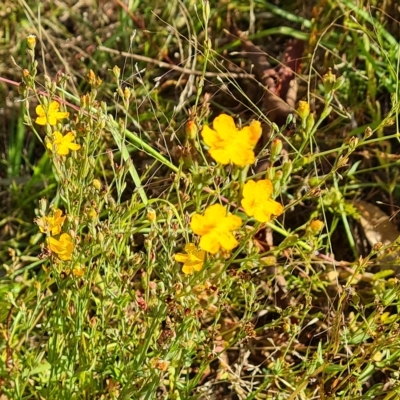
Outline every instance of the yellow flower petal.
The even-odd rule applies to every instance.
[[[250,180],[246,182],[243,188],[243,197],[246,198],[250,198],[255,191],[256,189],[256,183],[254,180]]]
[[[60,106],[60,104],[58,102],[54,101],[52,101],[49,106],[49,107],[48,111],[50,115],[50,113],[54,113],[58,111]]]
[[[58,257],[62,260],[69,260],[72,258],[72,254],[74,247],[72,240],[69,234],[63,233],[58,240],[52,237],[47,237],[47,243],[51,251],[57,254]]]
[[[213,127],[214,129],[223,140],[229,140],[233,138],[237,133],[237,129],[234,120],[231,116],[224,114],[220,115],[214,119],[213,123]]]
[[[212,233],[211,234],[207,234],[201,237],[200,242],[200,248],[205,251],[209,252],[211,254],[216,254],[220,249],[220,245],[217,234]]]
[[[271,214],[275,216],[278,216],[282,214],[284,210],[284,207],[280,203],[273,200],[268,200],[266,203],[266,208],[268,208]]]
[[[213,223],[217,223],[219,219],[223,219],[226,215],[226,211],[225,207],[218,203],[210,206],[205,210],[204,217],[209,220]]]
[[[186,254],[180,253],[176,253],[174,257],[177,262],[185,263],[189,258],[190,257]]]
[[[184,247],[186,253],[191,254],[198,252],[196,247],[193,243],[189,243],[185,245],[185,249]]]
[[[226,165],[230,163],[231,162],[231,158],[229,153],[224,149],[223,148],[219,148],[217,149],[210,149],[209,152],[212,158],[217,162],[223,165]]]
[[[239,145],[237,146],[231,146],[230,149],[229,153],[230,159],[232,163],[238,166],[244,166],[252,164],[255,162],[255,156],[253,150],[248,148],[244,147],[244,145]]]
[[[220,139],[217,133],[208,126],[204,126],[201,132],[201,137],[202,135],[203,139],[207,146],[212,147],[218,147],[222,144]]]
[[[262,129],[260,121],[252,121],[250,125],[251,126],[245,127],[240,131],[239,130],[239,135],[246,138],[247,143],[252,147],[254,147],[257,143],[260,138],[262,133]]]
[[[239,243],[238,242],[235,238],[232,233],[228,232],[222,232],[219,236],[219,241],[222,248],[228,251],[229,251],[233,249],[238,246]]]
[[[218,226],[219,230],[228,231],[232,231],[237,230],[241,227],[242,223],[242,219],[240,217],[233,215],[228,215],[227,217],[222,220]]]
[[[261,180],[256,183],[256,192],[255,194],[258,198],[263,199],[269,199],[271,196],[273,192],[273,186],[271,181],[269,180]]]
[[[186,275],[191,275],[193,272],[193,267],[190,266],[186,264],[184,264],[182,268],[182,272]]]

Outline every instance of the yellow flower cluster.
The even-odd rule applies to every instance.
[[[233,233],[241,227],[243,220],[239,217],[228,213],[225,207],[219,204],[215,204],[210,206],[205,210],[204,215],[197,214],[193,215],[191,222],[191,227],[193,232],[201,237],[200,242],[201,251],[197,250],[194,244],[190,243],[185,246],[186,254],[179,253],[175,255],[175,260],[184,264],[182,270],[186,274],[191,274],[195,271],[201,271],[205,258],[205,252],[212,254],[216,254],[221,249],[229,252],[239,245]],[[250,181],[244,185],[243,194],[242,205],[247,215],[252,216],[259,222],[268,222],[274,216],[279,216],[283,211],[283,206],[270,198],[272,194],[272,183],[268,180],[263,180],[258,182]]]
[[[44,216],[36,220],[36,224],[38,225],[40,231],[48,236],[46,240],[49,249],[54,253],[62,260],[71,260],[74,247],[71,236],[67,233],[62,233],[58,239],[52,237],[60,234],[62,226],[65,220],[66,216],[62,216],[62,211],[59,209],[55,209],[52,216]]]
[[[233,233],[242,226],[242,219],[229,213],[225,207],[219,204],[215,204],[206,208],[204,215],[194,214],[191,221],[191,228],[193,233],[201,237],[199,245],[202,250],[198,251],[193,243],[189,243],[185,247],[186,254],[179,253],[175,255],[175,260],[184,264],[182,270],[186,274],[191,274],[195,271],[200,271],[204,263],[206,252],[215,255],[222,249],[226,251],[231,251],[239,244]],[[255,163],[254,148],[262,133],[260,121],[253,121],[250,126],[237,130],[233,118],[223,113],[214,119],[212,129],[208,126],[204,126],[201,133],[205,143],[209,148],[209,153],[213,159],[223,165],[231,163],[241,167]],[[284,210],[283,205],[272,199],[273,185],[269,179],[257,181],[250,180],[244,185],[243,190],[241,204],[246,214],[261,223],[265,223],[282,214]]]
[[[50,150],[59,155],[63,156],[68,155],[70,150],[74,151],[79,150],[81,146],[79,144],[73,143],[76,135],[72,132],[68,132],[64,137],[60,131],[54,131],[52,141],[47,143],[46,147]],[[35,121],[38,125],[44,125],[48,124],[52,126],[56,125],[58,121],[68,117],[70,113],[59,111],[60,105],[57,101],[51,101],[46,110],[41,104],[36,107],[36,112],[38,116]]]

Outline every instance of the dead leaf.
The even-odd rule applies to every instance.
[[[400,234],[395,225],[391,221],[388,215],[382,211],[379,207],[365,201],[359,200],[353,203],[359,212],[360,214],[360,222],[362,229],[369,244],[372,246],[380,242],[385,246],[392,244],[399,238]],[[400,257],[400,251],[395,251],[391,252],[383,252],[378,255],[377,259],[379,262],[381,269],[393,269],[398,275],[400,271],[398,260]]]

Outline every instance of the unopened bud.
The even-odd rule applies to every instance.
[[[332,73],[331,69],[329,69],[328,73],[323,76],[323,80],[325,91],[325,93],[327,93],[331,91],[336,81],[336,76],[333,74]]]
[[[314,115],[311,113],[310,113],[306,120],[306,132],[311,132],[313,127],[314,127],[315,123]]]
[[[154,209],[150,208],[147,211],[147,216],[148,222],[149,220],[152,224],[156,219],[156,213]]]
[[[290,160],[289,160],[283,164],[282,169],[283,174],[282,176],[282,180],[284,181],[288,180],[287,179],[290,175],[292,171],[293,167],[292,161]]]
[[[91,69],[90,69],[86,76],[86,78],[89,84],[92,86],[94,85],[96,80],[96,76],[93,70]]]
[[[311,222],[308,227],[308,230],[310,234],[315,235],[321,232],[325,225],[323,221],[316,219]]]
[[[189,120],[186,125],[186,137],[190,140],[195,140],[197,136],[198,130],[196,124],[193,120]]]
[[[209,20],[210,15],[211,11],[210,6],[210,2],[207,0],[203,0],[203,17],[206,22]]]
[[[93,185],[96,189],[96,190],[100,191],[102,186],[100,180],[96,179],[93,179],[92,183]]]
[[[125,87],[124,92],[124,96],[125,100],[129,101],[128,100],[130,99],[131,95],[131,90],[127,87]]]
[[[36,36],[32,34],[28,36],[26,40],[28,48],[31,50],[34,50],[36,45]]]
[[[373,133],[372,129],[368,126],[365,130],[364,134],[364,138],[366,139],[370,138],[373,134]]]
[[[117,79],[115,80],[119,80],[120,76],[120,68],[118,66],[114,66],[112,70],[113,73],[115,78]]]
[[[88,212],[88,215],[90,219],[94,221],[97,217],[98,215],[95,209],[91,208],[90,209]]]
[[[276,159],[281,153],[283,146],[282,140],[278,138],[277,138],[273,140],[271,147],[271,159],[272,161]]]
[[[309,104],[305,101],[300,101],[298,107],[297,112],[302,120],[303,121],[305,121],[309,115],[310,113],[310,108]]]
[[[359,142],[359,139],[357,137],[353,136],[353,138],[352,136],[349,142],[349,150],[352,151],[356,148]]]

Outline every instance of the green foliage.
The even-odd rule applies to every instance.
[[[86,399],[217,399],[396,398],[399,394],[399,291],[397,273],[399,244],[379,236],[374,243],[357,221],[369,218],[357,203],[357,198],[378,203],[392,214],[388,224],[396,232],[396,199],[399,193],[398,152],[398,71],[399,43],[395,40],[396,22],[387,17],[396,5],[389,2],[381,9],[348,1],[305,4],[301,12],[292,4],[278,6],[263,2],[126,1],[116,2],[20,2],[0,4],[0,12],[8,16],[0,32],[2,51],[15,58],[12,77],[0,63],[1,84],[14,88],[3,105],[7,129],[0,131],[5,146],[0,179],[0,268],[1,393],[5,398]],[[241,51],[237,35],[225,35],[224,30],[249,29],[249,37],[270,55],[272,65],[282,66],[280,55],[289,38],[304,47],[301,69],[296,70],[296,108],[282,127],[270,121],[261,98],[255,97],[260,81],[254,85],[254,66]],[[36,106],[41,105],[50,123],[50,104],[56,102],[65,115],[52,124],[38,124]],[[237,128],[225,124],[203,131],[221,113],[234,116]],[[242,195],[251,180],[270,182],[247,196]],[[222,205],[228,214],[214,220],[209,206]],[[250,143],[261,133],[257,120],[266,128],[257,147]],[[260,212],[270,215],[265,222],[258,219]],[[251,159],[254,150],[256,162],[235,163]],[[60,140],[69,149],[60,152]],[[227,153],[230,163],[221,163]]]

